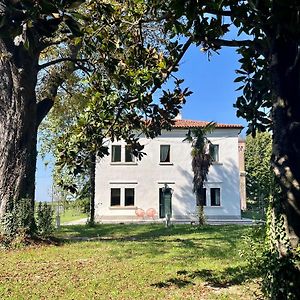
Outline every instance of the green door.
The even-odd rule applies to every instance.
[[[163,190],[163,188],[159,188],[159,217],[161,218],[165,218],[166,214],[167,213],[169,212],[170,214],[170,218],[172,215],[172,205],[171,201],[172,197],[171,192],[169,195],[169,193],[164,195]]]

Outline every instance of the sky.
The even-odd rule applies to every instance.
[[[208,61],[207,55],[201,52],[199,48],[193,47],[184,56],[180,64],[180,70],[178,75],[185,80],[184,85],[194,92],[188,99],[182,110],[182,118],[187,119],[207,121],[213,121],[221,123],[240,124],[246,127],[247,125],[246,121],[236,117],[236,111],[233,105],[239,93],[235,91],[239,86],[233,81],[237,77],[235,71],[239,66],[238,57],[233,48],[222,49],[219,54],[213,54]],[[36,201],[51,201],[52,180],[51,179],[51,162],[46,167],[44,163],[51,161],[51,157],[47,155],[44,162],[38,157],[37,165],[36,184]]]

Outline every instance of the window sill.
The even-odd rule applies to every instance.
[[[171,162],[160,162],[159,165],[173,165],[173,163]]]
[[[221,206],[211,206],[205,205],[202,207],[207,208],[223,208],[223,206],[219,205]],[[198,204],[197,207],[198,209]]]
[[[134,210],[138,208],[135,206],[110,206],[109,209],[114,210]]]
[[[127,165],[125,166],[132,165],[138,165],[138,163],[136,162],[111,162],[110,165]]]
[[[219,162],[212,162],[212,165],[223,165],[223,163]]]

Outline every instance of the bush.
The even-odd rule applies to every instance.
[[[242,237],[242,243],[245,245],[241,248],[244,249],[240,251],[240,255],[247,263],[249,271],[253,276],[258,277],[263,276],[263,272],[262,268],[263,263],[263,259],[265,248],[264,243],[266,232],[265,226],[255,226],[250,232]]]
[[[265,251],[264,254],[262,264],[261,266],[263,271],[263,291],[265,295],[268,299],[277,300],[277,299],[288,300],[295,300],[299,299],[300,295],[300,273],[298,265],[299,259],[291,250],[285,256],[281,256],[280,254],[273,251]]]
[[[252,232],[243,237],[244,249],[241,254],[247,263],[249,272],[255,277],[260,277],[262,285],[261,287],[266,299],[279,300],[293,300],[300,299],[300,260],[299,253],[289,246],[288,239],[285,235],[283,229],[284,221],[282,217],[278,217],[271,225],[269,219],[266,227],[254,227]],[[280,246],[286,250],[284,251],[280,251]]]
[[[53,219],[54,212],[50,204],[39,202],[37,210],[37,230],[39,235],[44,236],[48,236],[52,234],[54,230]]]
[[[1,220],[1,233],[6,239],[11,240],[15,238],[20,231],[24,235],[31,234],[35,232],[35,225],[33,217],[33,207],[30,199],[21,199],[16,203],[11,202],[9,211],[5,213],[5,214]]]

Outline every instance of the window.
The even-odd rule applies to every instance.
[[[134,188],[125,188],[125,206],[134,206]]]
[[[211,199],[211,206],[220,206],[220,188],[212,188],[210,189]]]
[[[121,202],[121,192],[120,188],[111,188],[111,206],[120,206]]]
[[[125,148],[125,162],[132,162],[134,161],[134,157],[132,153],[132,147],[130,145],[126,145]]]
[[[160,162],[170,162],[170,145],[160,145]]]
[[[210,147],[210,155],[212,159],[213,162],[218,162],[219,160],[219,145],[211,144]]]
[[[114,162],[121,162],[121,145],[112,145],[112,152],[111,161]]]
[[[130,145],[112,145],[111,154],[111,162],[116,163],[121,163],[119,164],[128,163],[133,163],[135,160],[134,156],[132,153],[132,146]]]
[[[206,198],[206,188],[204,188],[199,192],[203,195],[200,196],[202,196],[203,206],[206,206],[207,205]],[[199,206],[200,199],[197,199],[197,206]]]

